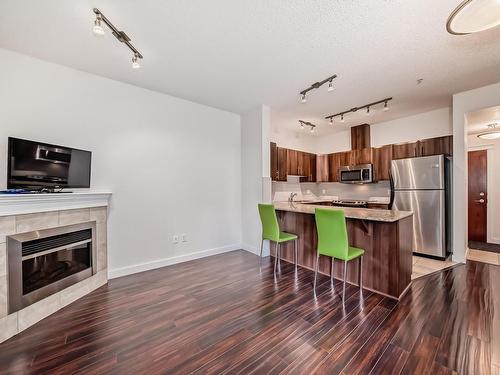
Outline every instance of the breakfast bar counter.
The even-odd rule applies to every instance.
[[[281,230],[298,235],[298,265],[305,268],[314,269],[316,257],[317,236],[314,213],[316,208],[324,208],[344,211],[346,217],[349,242],[350,246],[360,247],[366,251],[363,260],[363,287],[392,298],[399,299],[409,286],[411,282],[412,266],[413,220],[413,212],[389,210],[324,206],[319,203],[311,204],[292,202],[274,202]],[[281,245],[281,258],[289,262],[294,262],[294,246],[293,241]],[[356,261],[348,263],[347,278],[348,283],[357,285],[358,275],[358,266]],[[319,272],[330,276],[331,259],[327,257],[320,257]],[[334,266],[334,277],[343,280],[343,261],[336,260]]]

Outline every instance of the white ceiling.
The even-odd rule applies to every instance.
[[[238,0],[135,0],[80,1],[56,0],[1,0],[0,5],[0,46],[43,59],[241,114],[262,103],[271,105],[274,125],[296,129],[298,118],[320,124],[318,133],[329,131],[323,116],[390,96],[395,97],[390,112],[371,116],[368,122],[375,123],[450,105],[453,93],[500,81],[500,28],[469,36],[451,36],[445,30],[446,18],[461,0],[314,0]],[[142,68],[137,71],[130,68],[131,53],[108,32],[104,38],[94,37],[91,30],[95,5],[117,26],[129,35],[133,43],[145,57]],[[325,88],[312,92],[306,105],[298,103],[298,91],[334,73],[340,77],[335,80],[336,90],[328,95]],[[367,117],[359,113],[348,125],[366,122]],[[420,86],[415,85],[418,78],[425,79]]]
[[[488,131],[488,125],[496,123],[500,131],[500,106],[491,107],[483,109],[467,114],[467,130],[468,134],[476,134]]]

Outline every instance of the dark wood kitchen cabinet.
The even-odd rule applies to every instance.
[[[393,149],[392,145],[388,145],[380,147],[373,148],[372,159],[374,174],[375,181],[390,180],[390,174],[391,166],[393,158]]]
[[[298,176],[302,176],[301,181],[304,182],[316,182],[316,161],[317,157],[316,154],[309,153],[305,152],[297,151],[298,169]]]
[[[329,174],[329,182],[339,182],[340,167],[350,165],[355,165],[355,156],[354,152],[339,152],[337,153],[328,154]]]
[[[373,149],[371,148],[362,148],[364,149],[354,150],[350,152],[354,154],[351,157],[351,161],[353,161],[353,165],[370,164],[372,163],[373,155]]]
[[[278,150],[276,143],[272,142],[270,144],[270,172],[271,180],[273,181],[277,181],[279,177],[278,166],[278,161],[277,148]]]
[[[287,161],[286,165],[287,165],[286,169],[287,175],[298,175],[298,162],[299,152],[295,150],[287,149]]]
[[[278,175],[276,181],[286,181],[287,179],[287,149],[285,148],[277,147],[277,157],[278,171]]]
[[[409,158],[417,157],[418,155],[418,151],[419,147],[418,142],[406,142],[408,143],[393,144],[392,147],[393,160]]]
[[[318,155],[316,161],[316,181],[319,182],[329,182],[329,155],[325,154],[321,155]]]
[[[453,136],[444,136],[442,137],[438,137],[429,139],[421,140],[419,142],[418,156],[426,156],[439,155],[443,154],[450,157],[453,153]]]

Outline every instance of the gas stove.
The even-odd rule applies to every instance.
[[[369,206],[368,205],[367,201],[355,200],[348,200],[342,199],[344,200],[336,200],[332,201],[332,206],[349,207],[366,208]]]

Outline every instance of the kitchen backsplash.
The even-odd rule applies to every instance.
[[[334,182],[324,183],[300,183],[291,179],[291,181],[285,182],[273,182],[272,187],[273,201],[286,201],[291,193],[297,193],[295,200],[305,200],[318,198],[363,200],[367,201],[374,197],[381,198],[390,198],[390,186],[389,181],[383,181],[376,183],[359,185],[355,184],[347,184]]]

